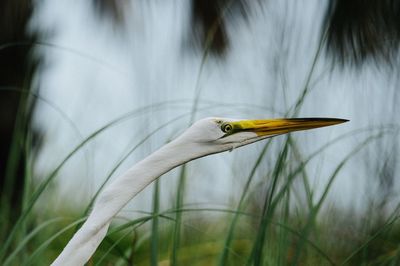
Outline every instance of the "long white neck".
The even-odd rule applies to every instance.
[[[182,142],[178,139],[166,145],[132,167],[114,181],[101,192],[88,218],[81,228],[74,235],[62,252],[53,263],[52,265],[84,265],[91,257],[106,234],[110,223],[113,217],[136,195],[152,182],[163,174],[180,165],[195,158],[202,154],[192,154],[195,150]]]

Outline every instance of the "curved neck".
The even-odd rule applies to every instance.
[[[113,181],[100,195],[95,205],[93,211],[100,208],[104,214],[105,213],[110,209],[110,215],[112,208],[113,212],[118,211],[130,200],[156,179],[165,173],[182,164],[191,160],[196,157],[195,155],[189,156],[193,151],[189,148],[187,144],[182,144],[178,141],[174,141],[169,143],[139,162]]]
[[[184,143],[178,139],[167,144],[129,169],[110,184],[101,192],[98,199],[94,205],[93,209],[85,223],[72,238],[59,256],[51,265],[82,265],[88,261],[99,245],[106,234],[109,225],[113,217],[135,196],[153,181],[165,173],[182,164],[202,155],[196,153],[194,147]]]

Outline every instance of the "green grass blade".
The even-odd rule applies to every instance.
[[[372,236],[355,250],[347,257],[344,259],[340,265],[345,265],[349,263],[352,258],[353,258],[361,251],[384,232],[392,227],[395,222],[400,218],[400,216],[396,216],[388,219],[388,221]]]
[[[263,210],[261,219],[260,223],[258,227],[258,233],[253,245],[252,249],[251,254],[246,265],[250,265],[254,263],[255,266],[261,265],[263,257],[263,249],[267,231],[268,225],[273,213],[275,208],[271,204],[277,185],[279,177],[283,171],[284,163],[287,157],[289,146],[289,141],[290,135],[288,135],[285,142],[284,146],[278,157],[273,173],[272,178],[272,184],[271,188],[267,194],[265,198]]]
[[[180,244],[181,233],[182,213],[180,212],[176,212],[175,219],[175,223],[173,231],[173,241],[171,255],[170,259],[171,261],[171,265],[173,266],[177,266],[178,264],[178,252]],[[181,168],[179,177],[175,207],[177,209],[181,208],[182,205],[183,207],[183,201],[185,184],[186,180],[186,164],[184,164]]]
[[[50,225],[60,221],[64,219],[65,218],[55,218],[44,222],[42,223],[31,232],[27,235],[25,237],[18,245],[15,249],[7,258],[4,262],[3,266],[11,265],[10,264],[22,250],[28,243],[31,239],[35,237],[40,231],[44,229]]]
[[[28,261],[22,264],[24,265],[31,265],[37,258],[51,243],[53,241],[61,235],[78,224],[79,223],[83,221],[85,219],[79,219],[70,224],[62,229],[58,231],[49,238],[36,249],[30,256],[27,260]]]
[[[152,227],[151,234],[152,232],[151,241],[151,265],[153,266],[157,266],[158,264],[158,234],[159,236],[158,225],[159,201],[159,196],[160,190],[159,185],[159,181],[158,178],[155,182],[154,186],[153,197],[153,213],[154,217],[152,221]]]
[[[230,247],[233,239],[234,238],[234,234],[239,217],[239,213],[240,214],[244,207],[244,201],[246,197],[250,187],[252,181],[257,169],[261,163],[271,143],[271,139],[270,138],[264,146],[250,172],[246,180],[246,183],[244,187],[236,209],[236,212],[231,221],[226,238],[224,243],[222,252],[219,261],[219,265],[227,265],[228,261],[229,253],[231,249]]]
[[[318,202],[310,212],[307,223],[303,230],[302,234],[304,238],[302,239],[307,239],[315,223],[315,220],[319,211],[320,210],[334,181],[337,176],[346,163],[356,154],[362,150],[363,148],[367,147],[370,142],[379,138],[383,136],[380,134],[378,135],[369,137],[355,148],[347,155],[345,157],[338,165],[328,180],[328,184],[326,185],[322,195]],[[298,244],[291,266],[292,265],[299,265],[300,256],[302,252],[304,245],[303,241]]]

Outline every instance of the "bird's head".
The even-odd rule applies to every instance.
[[[295,131],[306,130],[321,127],[329,126],[347,122],[348,120],[333,118],[290,118],[259,120],[250,120],[223,118],[208,117],[200,120],[196,122],[188,129],[183,133],[180,139],[186,142],[189,142],[204,150],[204,155],[226,151],[258,141],[267,138]]]

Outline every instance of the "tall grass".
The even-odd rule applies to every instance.
[[[91,260],[89,265],[361,265],[365,264],[398,265],[400,258],[400,240],[399,207],[393,209],[392,213],[380,219],[373,213],[355,215],[350,219],[338,220],[349,215],[345,210],[329,208],[331,203],[327,199],[335,180],[346,164],[350,164],[357,154],[388,135],[399,135],[398,127],[386,127],[381,129],[367,128],[343,134],[326,143],[307,156],[303,155],[295,137],[290,135],[276,139],[266,140],[255,161],[249,161],[252,165],[249,172],[243,175],[244,185],[239,196],[233,198],[235,202],[223,208],[211,208],[193,207],[185,202],[186,185],[192,181],[186,166],[182,166],[178,174],[175,197],[166,209],[161,202],[163,188],[158,181],[154,182],[151,212],[140,211],[136,214],[141,217],[129,220],[121,220],[112,226],[105,240]],[[0,265],[46,265],[54,259],[85,218],[99,192],[127,158],[163,128],[171,126],[178,120],[187,119],[192,123],[199,111],[216,108],[249,106],[236,104],[229,105],[201,100],[200,78],[208,54],[207,48],[203,55],[192,101],[183,100],[159,103],[136,109],[109,122],[83,139],[77,146],[73,147],[66,157],[44,178],[35,178],[35,173],[27,171],[21,215],[6,233],[2,227],[0,253]],[[50,185],[57,180],[59,171],[90,142],[109,129],[129,119],[147,116],[152,113],[178,107],[183,108],[182,114],[155,129],[129,149],[105,176],[104,181],[95,193],[89,203],[74,213],[62,214],[35,212],[35,207],[45,192],[52,191]],[[328,148],[356,135],[361,141],[347,154],[342,154],[342,159],[334,168],[319,198],[311,185],[308,165]],[[297,102],[287,111],[286,116],[297,116],[310,89],[311,79],[324,42],[322,38]],[[31,155],[31,138],[26,124],[21,131],[16,132],[15,139],[24,143],[26,155]],[[2,200],[2,223],[6,224],[11,202]],[[305,192],[306,205],[298,205],[296,192],[301,186]],[[10,152],[10,165],[18,158],[17,151]],[[353,228],[350,235],[336,229],[349,227]],[[274,165],[267,173],[262,170],[262,165]],[[8,179],[12,180],[16,173],[10,171]],[[377,220],[377,223],[363,223],[364,220]],[[31,170],[34,159],[26,168]],[[69,119],[60,111],[64,120]],[[323,220],[324,215],[332,218]]]
[[[139,218],[113,226],[91,263],[102,266],[117,261],[122,265],[157,265],[161,263],[171,264],[171,255],[179,265],[191,264],[196,265],[212,264],[227,265],[282,265],[317,264],[321,265],[356,264],[371,261],[371,256],[361,256],[362,252],[369,250],[378,241],[389,241],[392,236],[400,233],[398,209],[381,222],[380,226],[371,229],[370,235],[365,235],[350,245],[336,246],[333,250],[328,248],[335,238],[330,231],[336,221],[322,225],[318,218],[322,210],[333,182],[345,164],[350,163],[355,154],[388,134],[398,134],[398,129],[391,127],[379,130],[368,128],[341,135],[321,147],[306,157],[302,156],[294,138],[288,135],[281,144],[273,146],[274,139],[268,139],[247,176],[239,201],[235,208],[210,209],[186,207],[183,201],[180,207],[164,210],[160,208],[160,198],[161,188],[157,181],[154,186],[152,212]],[[89,142],[108,129],[130,118],[146,114],[149,106],[128,113],[108,123],[81,141],[41,183],[31,182],[24,189],[33,192],[24,203],[23,212],[5,239],[2,240],[1,257],[2,265],[43,265],[50,262],[61,250],[67,240],[84,218],[76,214],[70,214],[76,218],[42,217],[35,213],[33,207],[52,181],[56,178],[59,170],[78,152]],[[343,159],[333,171],[320,198],[316,199],[312,192],[306,166],[326,149],[347,138],[364,135],[369,132],[367,137],[347,155],[343,155]],[[266,191],[262,202],[255,202],[251,195],[258,186],[253,184],[255,175],[261,165],[269,160],[275,160],[273,170],[265,175],[264,184]],[[307,194],[307,208],[300,210],[302,214],[297,216],[294,211],[294,180],[301,181]],[[105,183],[126,158],[159,130],[170,125],[175,120],[190,116],[191,111],[157,128],[129,150],[115,166],[105,178]],[[171,239],[169,231],[176,233],[177,213],[189,218],[180,221],[186,232],[190,231],[190,238],[184,237],[178,245]],[[375,256],[375,261],[383,261],[389,265],[397,262],[398,256],[397,249],[383,249],[381,254]],[[182,104],[190,108],[185,102],[161,103],[155,107],[160,110]],[[265,156],[269,150],[275,152],[280,150],[278,157]],[[207,220],[207,212],[220,213],[219,215]],[[201,219],[202,223],[189,222],[197,217]],[[342,216],[341,210],[329,215]],[[216,226],[211,231],[209,226]],[[251,206],[262,206],[257,209]],[[151,223],[150,228],[144,225]],[[86,207],[85,215],[90,207]],[[359,238],[358,232],[353,234]],[[205,108],[214,107],[209,105]]]

